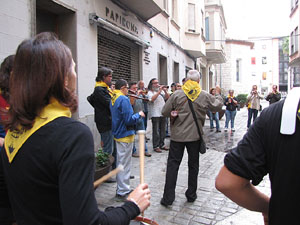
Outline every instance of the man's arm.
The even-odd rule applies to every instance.
[[[268,214],[269,206],[269,197],[264,194],[257,189],[251,184],[249,180],[246,179],[234,174],[228,170],[224,165],[220,171],[216,179],[215,185],[217,189],[225,195],[230,199],[239,205],[250,210],[254,211],[261,212],[266,215]]]

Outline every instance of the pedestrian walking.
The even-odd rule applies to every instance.
[[[229,90],[229,93],[225,100],[225,103],[224,103],[226,107],[225,115],[226,117],[225,123],[225,127],[224,131],[227,132],[228,130],[228,126],[230,120],[231,123],[231,131],[235,133],[234,122],[237,110],[237,106],[238,102],[235,96],[234,95],[234,90]]]
[[[260,109],[260,100],[263,99],[263,96],[261,96],[257,89],[257,85],[254,85],[253,84],[251,93],[249,94],[247,98],[248,104],[248,118],[247,127],[249,130],[249,126],[250,128],[252,117],[254,122],[258,114],[258,112]]]
[[[300,88],[293,88],[285,100],[271,105],[262,111],[260,115],[255,121],[246,134],[236,147],[225,156],[224,165],[221,169],[216,179],[216,188],[233,201],[245,208],[263,213],[265,224],[276,225],[289,224],[294,225],[299,224],[298,213],[300,205],[300,180],[296,178],[299,176],[300,167],[299,163],[300,157],[300,147],[299,143],[300,137]],[[259,184],[268,173],[271,184],[271,197],[267,196],[254,187]]]
[[[130,195],[128,200],[121,206],[116,208],[111,207],[105,212],[99,211],[95,197],[93,184],[94,178],[95,162],[93,137],[89,128],[80,122],[72,119],[70,114],[77,109],[76,80],[75,64],[69,48],[56,38],[54,34],[46,32],[24,41],[19,46],[16,53],[10,85],[10,107],[8,113],[8,120],[5,125],[8,131],[5,140],[5,148],[0,152],[2,159],[2,165],[0,177],[4,175],[6,185],[1,184],[0,190],[7,189],[7,193],[0,192],[1,201],[8,193],[15,220],[17,224],[29,225],[34,224],[78,225],[97,224],[127,224],[149,206],[150,192],[146,184],[142,184]]]
[[[137,113],[134,113],[131,105],[129,100],[127,96],[129,87],[128,88],[128,84],[125,80],[121,79],[116,81],[115,85],[115,89],[112,94],[111,105],[110,104],[112,119],[112,131],[116,142],[117,152],[117,166],[123,165],[125,169],[117,174],[117,186],[116,195],[118,198],[125,199],[127,198],[131,191],[130,186],[130,178],[131,158],[133,146],[135,129],[134,126],[136,125],[140,118],[145,116],[142,110]]]
[[[216,127],[216,132],[221,132],[219,122],[219,112],[213,111],[208,110],[210,122],[210,131],[213,131],[214,125],[213,126],[213,122],[215,119]],[[211,88],[209,93],[214,96],[216,95],[216,90],[215,88]]]
[[[270,105],[280,100],[281,99],[281,95],[278,91],[277,89],[277,85],[273,85],[272,88],[272,92],[271,92],[267,95],[266,99],[269,103]]]
[[[166,146],[164,142],[166,134],[166,117],[163,116],[161,112],[165,104],[165,100],[169,99],[169,95],[167,90],[167,86],[163,85],[159,85],[158,79],[154,78],[150,80],[148,87],[148,92],[149,104],[148,102],[149,110],[149,117],[152,121],[152,134],[153,148],[155,152],[160,153],[164,150],[169,150],[169,147]]]
[[[206,109],[208,108],[213,111],[217,111],[221,110],[224,101],[220,95],[220,89],[216,88],[217,96],[214,96],[202,90],[199,84],[200,78],[199,72],[195,70],[190,70],[187,75],[187,80],[181,90],[177,90],[166,103],[162,110],[162,114],[167,117],[170,116],[171,112],[176,108],[178,113],[175,122],[171,124],[171,136],[170,149],[167,164],[166,178],[163,197],[160,203],[164,206],[172,205],[172,204],[175,199],[175,191],[179,167],[184,153],[184,149],[186,148],[188,153],[188,166],[189,170],[188,179],[188,188],[185,193],[188,202],[194,202],[197,198],[197,185],[199,166],[199,158],[200,138],[194,118],[189,104],[192,104],[194,109],[199,126],[202,134],[206,115]]]

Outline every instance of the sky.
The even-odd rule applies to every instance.
[[[289,25],[290,17],[289,19],[290,11],[290,0],[222,0],[223,7],[226,21],[227,25],[226,37],[234,39],[247,39],[250,37],[269,37],[288,36],[290,32]]]

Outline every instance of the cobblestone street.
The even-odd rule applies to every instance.
[[[237,114],[235,121],[236,133],[224,132],[225,116],[220,120],[221,133],[211,132],[209,128],[209,118],[206,119],[204,128],[208,149],[206,154],[200,156],[200,168],[199,168],[197,200],[193,203],[188,203],[184,194],[187,187],[187,176],[188,172],[186,151],[179,170],[176,191],[176,198],[172,206],[166,208],[160,205],[160,200],[163,194],[163,190],[165,181],[165,175],[168,152],[159,153],[153,152],[151,139],[147,144],[152,157],[145,157],[145,182],[148,183],[151,191],[151,205],[145,212],[145,217],[155,220],[160,225],[178,224],[182,225],[205,224],[212,224],[223,225],[228,224],[259,225],[264,223],[260,213],[250,212],[237,205],[215,189],[214,184],[216,175],[223,164],[224,155],[237,144],[246,132],[247,114],[247,109],[243,107]],[[95,192],[99,207],[102,210],[110,205],[116,206],[122,204],[115,199],[116,184],[103,183]],[[139,184],[139,158],[132,158],[132,174],[136,177],[131,182],[132,189]],[[269,195],[269,181],[266,177],[259,187],[263,192]],[[147,136],[151,138],[151,127],[147,128]],[[169,144],[169,138],[166,138],[166,144]],[[152,126],[150,121],[148,124]]]

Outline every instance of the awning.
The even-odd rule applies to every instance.
[[[141,18],[146,21],[163,11],[162,7],[162,3],[163,4],[161,0],[143,0],[141,3],[141,0],[116,0],[119,2],[126,6],[126,7],[137,15]]]
[[[118,35],[119,34],[124,36],[132,40],[137,44],[146,48],[151,46],[150,43],[143,40],[138,37],[135,36],[127,31],[120,28],[102,18],[98,17],[95,13],[90,13],[89,16],[90,25],[95,23],[100,26],[107,30],[108,30]]]

